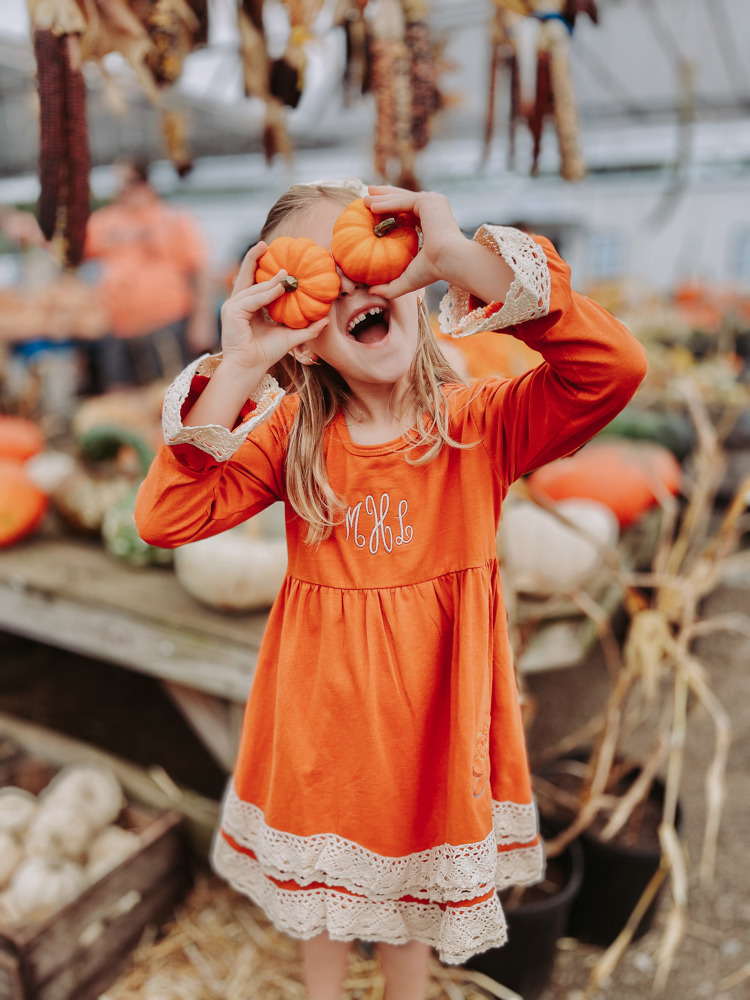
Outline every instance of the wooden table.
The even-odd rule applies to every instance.
[[[162,568],[133,569],[116,561],[95,541],[40,537],[0,551],[0,628],[34,640],[146,673],[159,679],[219,763],[229,771],[233,763],[242,709],[251,685],[267,615],[259,612],[233,616],[203,608],[181,588],[171,570]]]
[[[213,756],[229,772],[234,764],[243,707],[251,685],[268,613],[225,614],[203,607],[184,591],[169,568],[133,569],[117,561],[102,548],[101,542],[42,535],[0,551],[0,628],[60,648],[139,671],[158,678]],[[596,625],[565,600],[545,603],[542,621],[537,620],[519,658],[519,669],[526,673],[572,666],[579,662],[596,639]],[[598,598],[609,615],[620,602],[620,590],[609,581],[599,588]],[[518,602],[514,610],[521,624],[538,615],[534,602]]]

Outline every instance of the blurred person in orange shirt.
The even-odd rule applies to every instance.
[[[147,164],[136,161],[122,161],[115,165],[119,175],[119,193],[112,203],[93,212],[88,225],[85,249],[86,258],[100,261],[99,290],[109,317],[110,333],[91,347],[92,381],[94,391],[148,384],[159,379],[170,379],[194,358],[218,344],[218,326],[210,294],[206,250],[202,235],[190,216],[167,205],[149,182]]]

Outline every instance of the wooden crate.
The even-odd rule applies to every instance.
[[[118,976],[147,925],[164,923],[188,888],[188,868],[181,828],[181,817],[177,812],[148,810],[129,803],[117,823],[137,833],[141,847],[70,903],[42,922],[0,928],[0,999],[5,1000],[95,1000]],[[47,784],[55,771],[43,760],[23,754],[0,756],[0,785],[14,784],[36,794]]]

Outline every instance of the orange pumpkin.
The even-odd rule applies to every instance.
[[[274,239],[257,263],[255,278],[257,283],[270,279],[282,268],[287,271],[288,277],[282,280],[286,292],[267,306],[268,313],[277,322],[294,329],[302,329],[327,315],[340,290],[340,281],[333,258],[329,252],[311,239],[300,237],[296,238],[283,236]]]
[[[21,463],[43,450],[46,444],[45,435],[37,424],[33,421],[23,417],[4,414],[0,414],[0,457],[15,459]]]
[[[32,533],[40,523],[47,509],[48,502],[47,497],[32,481],[26,473],[22,464],[11,458],[0,458],[0,547],[8,546]]]
[[[632,524],[659,501],[659,496],[665,491],[673,496],[679,493],[682,476],[681,466],[671,451],[660,445],[649,442],[622,441],[592,442],[572,456],[555,461],[528,476],[528,485],[532,495],[540,499],[557,500],[576,498],[597,500],[608,506],[616,515],[622,528]]]
[[[363,199],[357,199],[349,204],[334,223],[331,250],[334,259],[345,274],[352,280],[369,286],[388,283],[400,275],[419,251],[419,238],[415,218],[408,213],[399,213],[394,216],[376,215],[365,205]]]

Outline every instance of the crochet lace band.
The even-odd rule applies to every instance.
[[[493,888],[472,900],[459,903],[439,903],[422,898],[374,899],[337,887],[318,883],[302,886],[292,880],[279,880],[265,874],[250,852],[240,850],[229,842],[225,834],[221,833],[216,838],[212,859],[216,870],[239,891],[244,893],[263,909],[276,928],[296,938],[309,939],[324,931],[334,940],[368,940],[400,945],[412,940],[421,941],[435,948],[444,963],[461,964],[473,955],[489,948],[502,946],[507,939],[506,921],[497,894]]]
[[[188,397],[195,374],[211,377],[220,362],[220,356],[209,356],[205,355],[190,364],[178,375],[165,394],[162,416],[162,423],[165,442],[170,445],[188,443],[211,455],[218,461],[226,461],[232,457],[245,440],[250,432],[266,420],[277,407],[285,393],[271,375],[265,375],[249,398],[256,406],[250,417],[233,430],[220,425],[184,426],[181,417],[183,405]]]
[[[513,271],[515,276],[504,302],[494,302],[471,311],[469,292],[452,284],[441,301],[439,311],[439,324],[442,332],[456,338],[491,330],[499,330],[548,315],[550,299],[550,278],[547,258],[542,247],[528,234],[514,228],[486,224],[480,227],[473,239],[501,256]]]
[[[269,827],[259,808],[240,800],[231,783],[223,807],[222,827],[216,837],[212,855],[214,870],[260,905],[278,928],[296,937],[309,938],[326,928],[331,936],[345,941],[356,938],[400,943],[417,938],[438,949],[442,961],[461,962],[476,952],[505,942],[505,922],[496,890],[511,885],[529,885],[542,878],[544,861],[534,804],[493,803],[493,832],[481,843],[455,846],[448,844],[401,857],[383,857],[337,835],[297,836]]]

